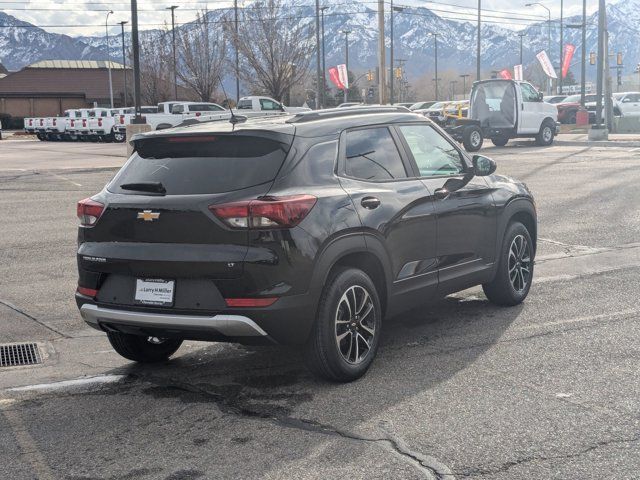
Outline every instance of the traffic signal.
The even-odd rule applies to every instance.
[[[623,55],[620,51],[619,53],[618,51],[616,61],[617,65],[623,65]]]
[[[373,79],[373,74],[370,70],[368,71],[367,72],[366,77],[369,82],[371,82]]]
[[[402,78],[402,68],[400,67],[396,67],[395,70],[395,75],[398,79]]]
[[[596,53],[594,52],[590,52],[589,62],[591,66],[596,64]]]

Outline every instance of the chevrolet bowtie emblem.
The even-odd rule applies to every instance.
[[[145,221],[153,221],[158,219],[160,215],[160,213],[158,212],[154,212],[150,210],[143,210],[143,211],[137,213],[137,219],[141,219]]]

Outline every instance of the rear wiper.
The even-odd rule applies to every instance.
[[[165,188],[161,182],[136,182],[134,183],[128,183],[120,185],[120,189],[127,190],[156,193],[163,195],[167,193]]]

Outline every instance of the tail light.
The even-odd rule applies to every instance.
[[[77,205],[77,215],[79,219],[82,226],[94,226],[102,214],[104,210],[104,206],[103,204],[93,200],[90,198],[86,198],[86,199],[79,201]]]
[[[75,120],[71,119],[73,120],[70,120],[70,126],[73,127],[75,126]]]
[[[125,116],[124,115],[120,115],[119,119],[119,123],[122,124],[124,124],[124,120]]]
[[[210,211],[218,218],[233,228],[265,229],[274,228],[290,228],[300,223],[307,215],[317,202],[317,198],[310,195],[295,195],[293,196],[271,197],[263,199],[209,206]]]
[[[57,126],[57,119],[54,118],[53,121],[53,126]]]
[[[40,126],[44,126],[43,125],[44,120],[41,118],[39,122],[40,122]]]
[[[82,126],[85,127],[86,127],[87,123],[86,119],[83,119],[82,122]]]
[[[195,115],[197,117],[201,116],[201,112],[196,112]]]
[[[78,286],[77,291],[79,294],[94,298],[97,294],[99,290]]]
[[[102,127],[102,118],[99,118],[98,121],[98,126],[101,127]]]
[[[33,126],[33,119],[29,119],[29,126]]]

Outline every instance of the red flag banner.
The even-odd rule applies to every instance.
[[[512,79],[512,75],[510,71],[508,69],[504,69],[498,73],[502,79],[510,80]]]
[[[335,67],[331,67],[329,70],[329,78],[332,83],[339,89],[343,89],[345,88],[343,84],[340,79],[338,69]]]
[[[567,76],[572,58],[576,49],[575,45],[570,44],[566,44],[564,48],[564,53],[562,69],[562,78],[565,78]]]

